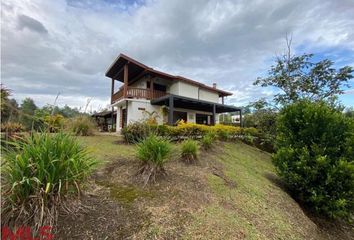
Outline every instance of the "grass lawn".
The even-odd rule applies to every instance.
[[[119,136],[103,136],[80,137],[82,144],[88,146],[92,153],[101,163],[84,189],[84,194],[81,199],[82,205],[75,213],[62,214],[59,219],[57,239],[353,239],[353,226],[335,224],[306,215],[300,206],[284,191],[271,163],[271,158],[269,154],[242,143],[218,143],[210,152],[201,151],[198,165],[186,165],[179,160],[179,144],[174,144],[171,160],[166,164],[168,177],[144,188],[135,174],[139,168],[139,161],[135,159],[135,146],[123,144]]]

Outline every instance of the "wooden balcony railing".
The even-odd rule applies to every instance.
[[[126,96],[125,97],[126,98],[148,99],[153,99],[165,96],[167,93],[162,91],[156,90],[151,91],[150,89],[128,87]],[[120,90],[113,94],[112,97],[112,103],[116,102],[121,99],[124,98],[124,90],[122,89],[120,89]]]

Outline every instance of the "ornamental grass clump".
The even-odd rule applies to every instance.
[[[198,157],[198,143],[194,140],[189,139],[182,142],[181,151],[181,160],[187,163],[194,163],[197,161]]]
[[[201,142],[200,140],[203,149],[206,150],[207,150],[211,149],[213,142],[214,144],[215,138],[215,134],[211,133],[210,133],[206,134],[206,135],[202,137]]]
[[[139,143],[137,145],[137,158],[142,161],[142,166],[139,170],[137,174],[142,175],[145,186],[149,181],[155,182],[158,177],[166,175],[165,168],[164,170],[164,165],[168,159],[169,155],[171,151],[171,146],[170,142],[166,139],[155,135],[150,135]]]
[[[89,136],[94,135],[95,128],[96,128],[95,124],[91,118],[91,117],[83,115],[81,115],[69,120],[69,128],[70,132],[71,132],[77,136]]]
[[[24,224],[39,227],[45,225],[51,225],[55,224],[58,208],[69,193],[80,193],[80,185],[91,172],[95,166],[96,162],[89,154],[87,150],[72,136],[64,133],[53,134],[41,132],[43,133],[34,133],[26,137],[21,141],[13,143],[14,146],[4,152],[2,175],[3,181],[2,194],[2,215],[4,224],[11,225]]]

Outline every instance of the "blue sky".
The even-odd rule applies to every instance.
[[[60,0],[53,1],[41,0],[2,0],[2,27],[1,50],[2,70],[1,75],[3,83],[13,90],[13,96],[19,101],[28,96],[32,97],[39,106],[53,102],[58,92],[60,92],[58,104],[83,107],[90,98],[92,109],[99,109],[107,106],[110,98],[110,80],[104,76],[106,69],[119,53],[124,53],[154,68],[174,74],[191,78],[209,85],[216,82],[219,88],[231,91],[235,94],[226,100],[229,104],[241,106],[262,97],[271,98],[277,90],[270,88],[255,87],[251,84],[259,76],[264,76],[271,65],[275,55],[285,51],[285,34],[293,34],[293,52],[300,54],[304,52],[316,54],[316,59],[328,58],[334,61],[338,68],[345,65],[354,65],[354,0],[335,1],[305,0],[294,1],[288,0],[260,0],[256,1],[240,0],[148,0],[144,1]],[[354,106],[354,90],[350,89],[339,98],[346,106]],[[354,87],[353,79],[349,84]]]

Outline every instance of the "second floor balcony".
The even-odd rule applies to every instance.
[[[124,90],[123,88],[118,91],[112,95],[111,99],[111,103],[113,103],[119,101],[119,100],[124,98],[141,99],[145,99],[149,100],[162,97],[168,94],[164,91],[154,90],[144,88],[128,87],[127,89],[126,96],[124,96]]]

